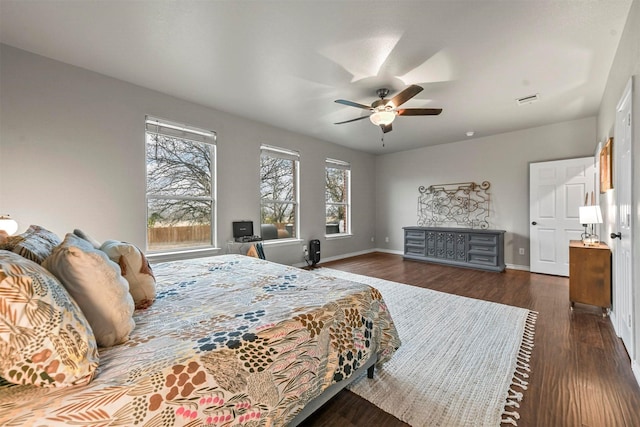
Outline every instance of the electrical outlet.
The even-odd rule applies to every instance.
[[[307,254],[308,252],[307,245],[303,245],[302,249],[304,254]]]
[[[519,248],[519,255],[525,255],[525,248]]]
[[[389,243],[389,237],[385,237],[385,242],[388,243]]]

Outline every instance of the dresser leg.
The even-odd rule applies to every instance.
[[[574,309],[575,302],[571,301],[570,304],[570,310],[573,311]]]

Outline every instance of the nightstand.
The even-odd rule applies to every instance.
[[[572,240],[569,247],[569,280],[571,309],[573,310],[575,302],[598,306],[603,309],[603,316],[607,315],[611,305],[611,251],[606,244],[600,243],[596,246],[585,246],[582,241]]]

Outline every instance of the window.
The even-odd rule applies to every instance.
[[[294,151],[263,145],[261,148],[260,169],[261,219],[261,237],[265,240],[288,238],[296,238],[298,234],[298,207],[299,199],[298,190],[299,168],[299,154]]]
[[[351,234],[350,185],[350,164],[343,161],[331,159],[327,159],[325,168],[326,172],[326,185],[325,190],[326,212],[326,235],[339,234]]]
[[[215,246],[215,133],[146,116],[146,148],[147,250],[155,252],[163,252]]]

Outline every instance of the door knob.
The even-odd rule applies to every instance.
[[[621,239],[621,233],[619,232],[617,233],[611,233],[610,236],[612,239],[618,238]]]
[[[537,226],[537,222],[535,221],[534,220],[531,224],[535,226],[536,224]]]

